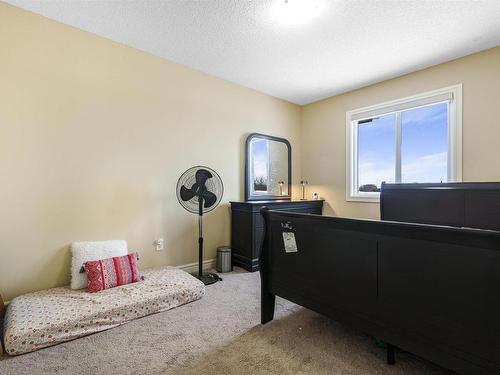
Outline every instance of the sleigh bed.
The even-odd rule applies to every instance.
[[[381,196],[381,221],[354,219],[282,212],[263,209],[266,225],[266,234],[261,257],[262,301],[261,316],[263,325],[273,319],[275,296],[279,296],[344,323],[350,324],[387,343],[389,363],[394,363],[394,347],[401,348],[461,374],[500,374],[500,183],[456,183],[451,184],[388,184],[383,186]]]

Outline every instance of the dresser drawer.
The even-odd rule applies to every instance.
[[[272,210],[287,211],[299,213],[314,214],[322,215],[323,200],[302,200],[300,201],[279,201],[257,202],[231,202],[232,217],[231,244],[234,265],[239,266],[249,271],[257,271],[259,268],[259,259],[264,233],[264,219],[260,212],[261,208],[265,206]]]

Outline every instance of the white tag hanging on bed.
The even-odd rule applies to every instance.
[[[285,252],[287,253],[298,252],[294,233],[292,232],[282,232],[285,249]]]

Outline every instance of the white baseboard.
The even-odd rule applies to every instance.
[[[195,262],[187,264],[178,266],[175,268],[178,268],[189,273],[194,273],[198,271],[198,262]],[[212,259],[204,260],[203,263],[203,270],[207,270],[214,269],[216,265],[216,259],[214,258]]]

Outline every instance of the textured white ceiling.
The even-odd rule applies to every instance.
[[[292,1],[314,1],[317,6],[309,20],[301,24],[283,23],[276,19],[276,6],[281,6],[286,0],[159,1],[155,0],[119,1],[58,0],[8,0],[7,2],[53,19],[257,90],[299,104],[304,104],[447,61],[488,48],[500,45],[500,0],[457,1],[445,0],[411,0],[403,1],[371,0],[339,1],[317,0],[288,0]]]

